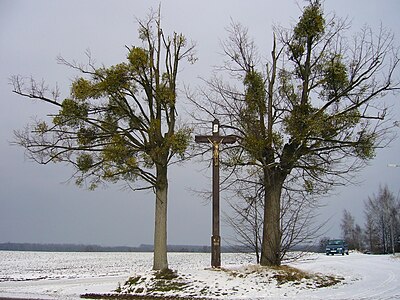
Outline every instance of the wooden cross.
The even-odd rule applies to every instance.
[[[212,182],[212,226],[211,249],[211,266],[218,269],[221,265],[221,249],[220,226],[220,204],[219,206],[220,201],[219,194],[220,190],[219,183],[220,179],[219,174],[219,148],[220,144],[232,144],[237,141],[236,137],[232,136],[223,136],[219,135],[219,120],[215,119],[212,123],[212,136],[199,135],[195,136],[195,143],[208,143],[212,144],[213,155]]]

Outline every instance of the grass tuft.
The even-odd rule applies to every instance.
[[[162,269],[164,270],[157,271],[155,275],[155,279],[171,280],[175,279],[179,277],[176,271],[174,271],[170,269]]]

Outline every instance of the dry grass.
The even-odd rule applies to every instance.
[[[276,279],[278,285],[286,284],[291,283],[295,285],[298,285],[304,282],[306,283],[306,286],[319,288],[332,286],[342,282],[345,278],[328,275],[317,274],[306,272],[296,268],[285,265],[282,266],[271,268],[277,271],[277,275],[276,273],[272,278]]]
[[[317,274],[303,271],[299,269],[286,265],[279,266],[275,267],[264,267],[257,265],[250,265],[238,270],[223,269],[221,270],[227,272],[231,276],[235,277],[242,278],[249,276],[257,276],[266,280],[271,283],[272,283],[274,279],[278,286],[286,284],[295,285],[293,286],[304,284],[305,288],[317,288],[326,287],[338,284],[344,280],[344,278],[327,275]]]

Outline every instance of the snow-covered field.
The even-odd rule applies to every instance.
[[[367,299],[400,299],[400,257],[367,255],[353,253],[348,256],[327,256],[320,254],[309,254],[301,260],[290,265],[305,271],[329,274],[345,278],[341,283],[327,288],[311,288],[303,284],[288,283],[279,285],[263,277],[252,275],[243,277],[236,274],[246,266],[251,269],[254,257],[243,254],[222,254],[222,266],[230,271],[217,271],[209,269],[210,255],[198,253],[169,253],[170,268],[178,271],[191,281],[192,290],[190,294],[196,294],[196,287],[199,292],[206,287],[216,298],[225,299]],[[38,299],[79,299],[79,294],[92,293],[109,293],[115,290],[119,283],[123,284],[131,275],[148,273],[152,265],[152,253],[57,253],[35,252],[16,252],[0,251],[0,297],[8,297]]]

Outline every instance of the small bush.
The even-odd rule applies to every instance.
[[[127,285],[131,286],[137,284],[138,282],[141,278],[141,276],[137,276],[133,277],[130,277],[125,283],[125,285]]]
[[[156,292],[163,292],[178,291],[182,291],[187,284],[183,282],[174,281],[166,280],[158,280],[157,282],[156,280],[154,287],[149,291]]]
[[[122,288],[120,282],[118,282],[118,286],[115,290],[116,293],[121,293],[122,292]]]

